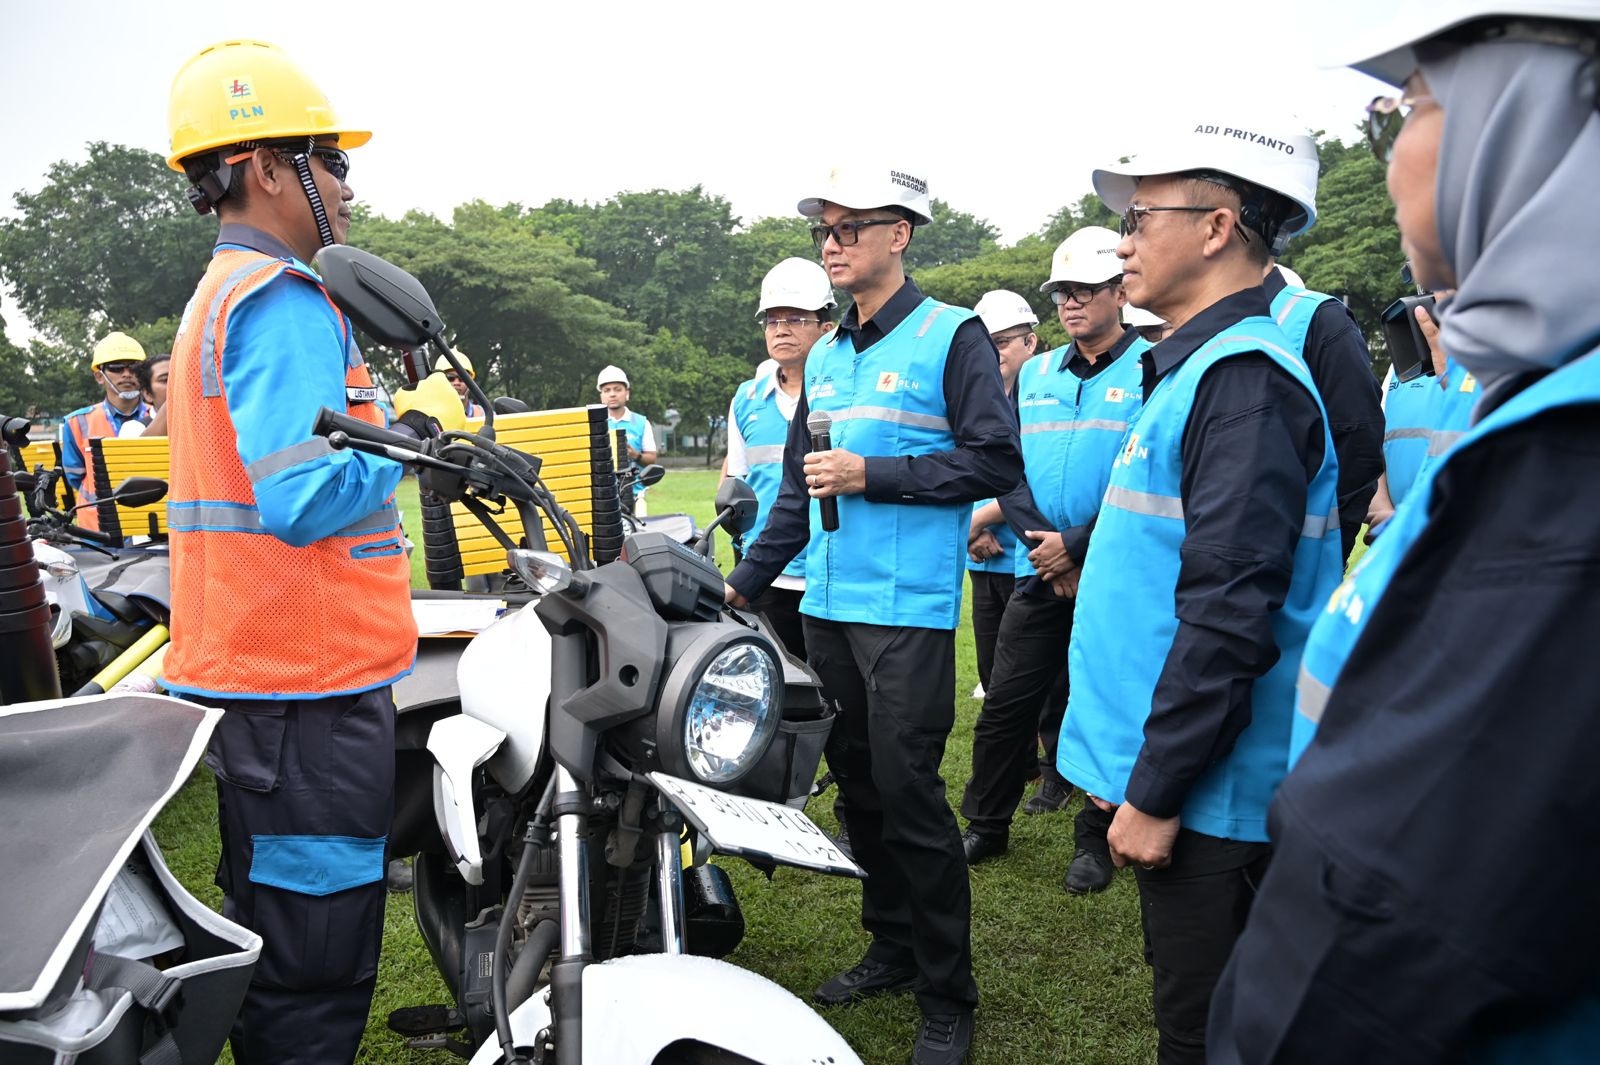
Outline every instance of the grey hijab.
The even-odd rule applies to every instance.
[[[1441,314],[1443,348],[1478,377],[1485,391],[1478,415],[1503,401],[1512,378],[1527,371],[1555,368],[1579,357],[1600,342],[1600,114],[1596,107],[1596,63],[1576,48],[1520,40],[1418,51],[1422,72],[1445,113],[1437,176],[1437,221],[1444,259],[1453,265],[1459,288]]]

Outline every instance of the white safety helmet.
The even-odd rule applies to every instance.
[[[631,387],[629,380],[625,372],[615,365],[608,365],[597,375],[596,386],[597,390],[608,383],[620,383],[627,387]]]
[[[1032,326],[1039,324],[1039,319],[1024,297],[1010,290],[992,290],[984,294],[973,308],[983,323],[985,329],[991,336],[1009,328],[1024,324]]]
[[[1306,288],[1305,284],[1302,278],[1296,272],[1284,265],[1278,264],[1276,268],[1283,278],[1289,288]]]
[[[1129,304],[1124,307],[1124,323],[1137,329],[1142,329],[1157,326],[1165,326],[1165,320],[1144,309]]]
[[[836,167],[829,172],[818,194],[800,199],[797,209],[803,217],[818,217],[828,202],[853,210],[866,210],[891,206],[905,209],[913,215],[913,226],[932,223],[931,207],[927,181],[920,169],[909,171],[884,165],[856,164]]]
[[[1297,207],[1283,222],[1273,246],[1279,250],[1287,239],[1310,229],[1316,218],[1315,198],[1319,171],[1316,143],[1302,125],[1282,120],[1263,119],[1236,105],[1217,105],[1180,124],[1152,132],[1150,140],[1128,162],[1094,170],[1092,177],[1095,190],[1107,207],[1119,215],[1126,211],[1141,177],[1208,170],[1237,178],[1281,195]],[[1250,219],[1241,219],[1250,229]]]
[[[1348,34],[1333,36],[1319,62],[1323,67],[1350,67],[1398,87],[1418,68],[1414,45],[1479,19],[1564,20],[1578,22],[1600,22],[1600,5],[1593,0],[1406,0],[1361,0],[1356,11],[1339,21],[1352,29]]]
[[[1058,246],[1053,255],[1049,279],[1038,288],[1041,293],[1051,292],[1064,281],[1084,285],[1099,285],[1123,274],[1123,264],[1115,251],[1121,239],[1117,233],[1102,226],[1089,226],[1078,229]]]
[[[785,307],[803,310],[831,309],[837,306],[827,274],[817,262],[791,256],[773,267],[765,276],[761,286],[757,317],[762,317],[768,309]]]

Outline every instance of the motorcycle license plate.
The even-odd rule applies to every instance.
[[[728,794],[693,782],[658,772],[648,774],[657,787],[718,852],[753,858],[834,874],[865,878],[865,872],[835,846],[831,839],[802,812],[780,804]]]

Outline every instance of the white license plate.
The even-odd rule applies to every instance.
[[[660,772],[651,772],[649,777],[695,828],[706,837],[716,851],[739,856],[768,859],[772,862],[865,879],[866,873],[836,847],[831,839],[802,812],[780,804],[733,795]]]

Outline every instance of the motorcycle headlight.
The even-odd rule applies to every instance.
[[[662,770],[672,775],[719,787],[732,785],[755,769],[777,736],[784,708],[784,679],[777,650],[764,634],[729,622],[707,623],[672,623],[668,632],[665,666],[653,716],[623,724],[611,734],[636,771]]]
[[[715,654],[691,690],[684,717],[683,744],[689,767],[700,781],[714,784],[735,781],[757,762],[770,743],[781,716],[780,698],[781,674],[769,651],[754,642],[734,643]]]

